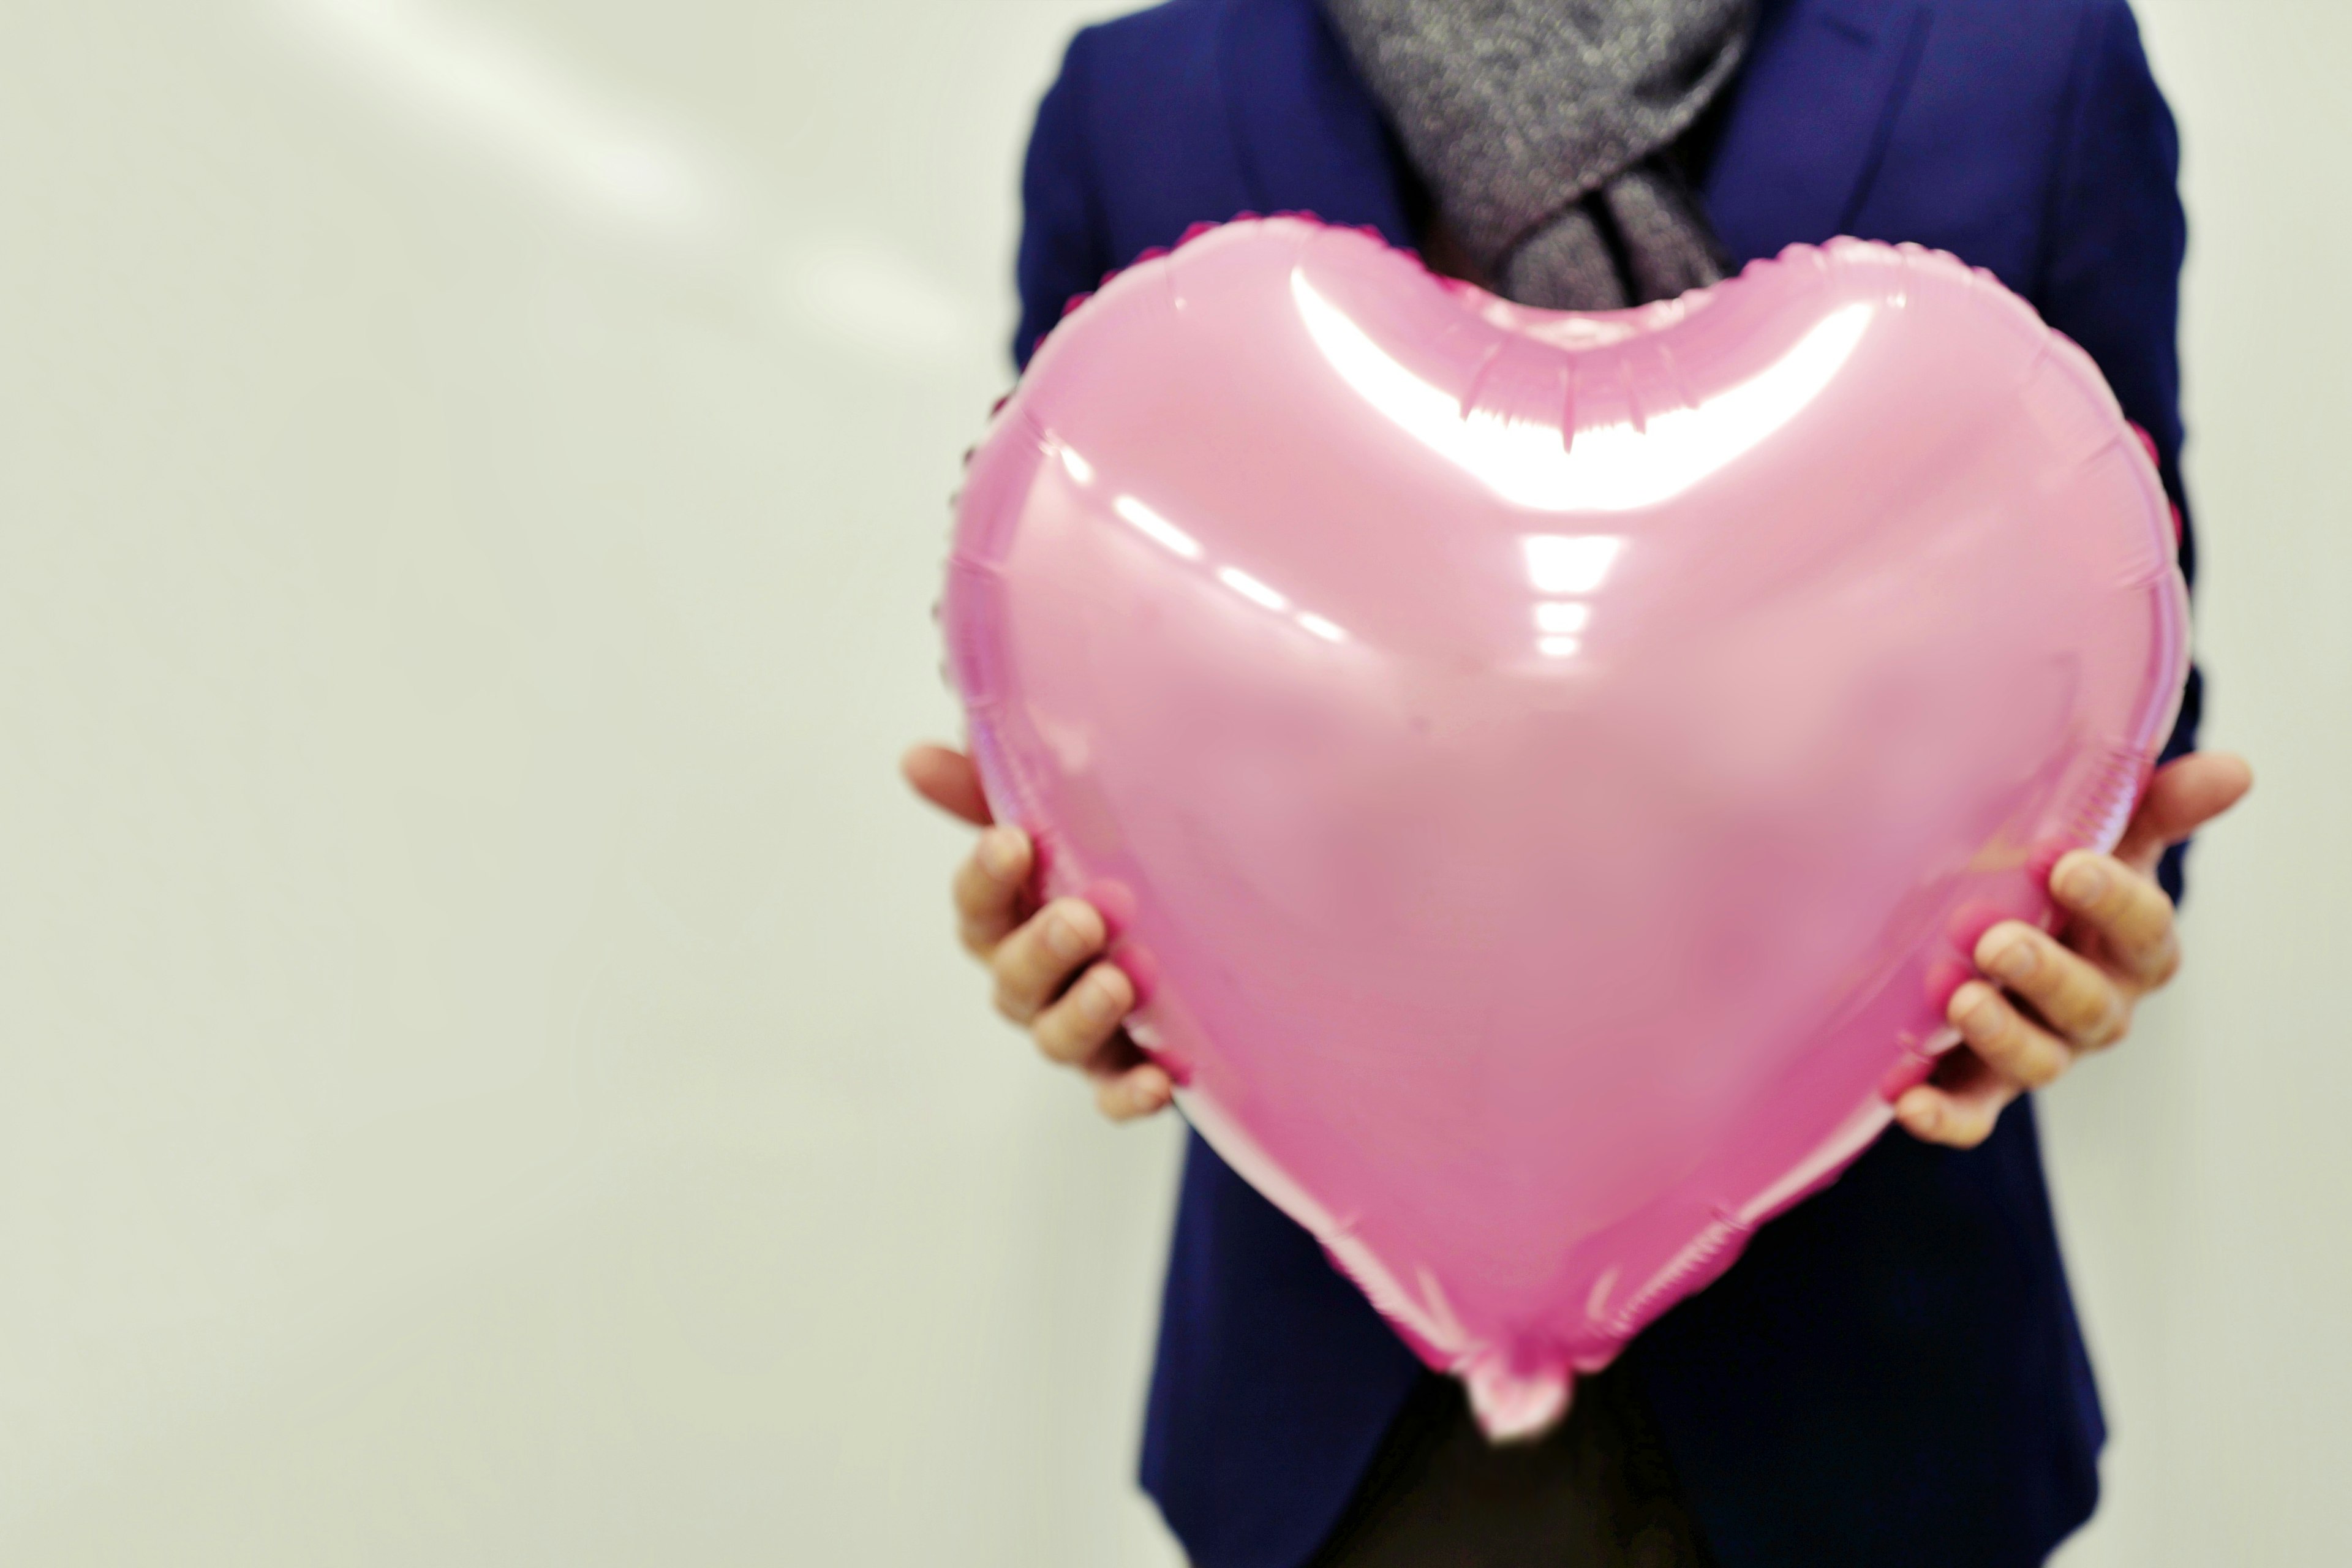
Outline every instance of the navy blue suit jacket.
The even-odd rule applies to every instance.
[[[1628,1352],[1691,1505],[1724,1568],[2033,1564],[2092,1511],[2104,1425],[2063,1271],[2029,1103],[2018,1103],[1983,1147],[1959,1153],[1889,1133],[1833,1187],[1764,1228],[1727,1275],[1657,1321]],[[2179,500],[2175,316],[2185,227],[2175,193],[2176,136],[2124,0],[1762,0],[1752,54],[1738,83],[1701,192],[1719,236],[1741,260],[1843,233],[1939,247],[1991,270],[2096,358],[2131,418],[2153,435],[2168,487]],[[1040,109],[1024,175],[1018,355],[1024,358],[1071,296],[1198,221],[1299,208],[1411,245],[1400,164],[1376,110],[1312,0],[1179,0],[1080,32]],[[1189,1148],[1143,1448],[1143,1480],[1200,1568],[1296,1568],[1329,1531],[1420,1369],[1415,1358],[1306,1235],[1194,1139]],[[2172,749],[2185,749],[2198,716],[2194,686]]]

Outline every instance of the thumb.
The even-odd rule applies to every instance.
[[[966,822],[978,826],[988,826],[993,819],[981,785],[976,768],[966,754],[943,746],[927,743],[912,747],[901,757],[901,773],[912,788],[926,800]]]
[[[2236,805],[2252,786],[2252,771],[2242,758],[2228,752],[2196,752],[2178,759],[2155,773],[2113,855],[2144,873],[2151,870],[2163,851]]]

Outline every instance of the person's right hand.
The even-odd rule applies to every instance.
[[[985,831],[953,879],[952,893],[961,942],[992,972],[997,1011],[1025,1029],[1048,1060],[1079,1068],[1094,1079],[1097,1106],[1111,1120],[1122,1121],[1155,1113],[1169,1105],[1173,1089],[1165,1070],[1148,1060],[1123,1030],[1122,1021],[1136,1004],[1132,984],[1117,965],[1099,957],[1108,937],[1102,915],[1081,898],[1062,898],[1037,909],[1028,889],[1034,856],[1028,837],[1016,827],[994,825],[972,763],[965,753],[927,743],[911,748],[902,760],[902,773],[918,794],[951,815]]]

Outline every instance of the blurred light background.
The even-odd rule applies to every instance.
[[[1013,175],[1027,114],[1085,7],[1061,0],[815,5],[804,0],[89,0],[0,8],[0,1563],[1157,1565],[1178,1559],[1129,1478],[1180,1130],[1113,1131],[999,1025],[948,935],[941,882],[963,837],[904,797],[892,768],[905,742],[955,732],[929,625],[958,457],[1006,379]],[[2185,126],[2194,241],[2186,339],[2213,738],[2256,759],[2261,789],[2197,854],[2188,975],[2129,1045],[2047,1097],[2061,1215],[2115,1429],[2104,1510],[2063,1566],[2352,1562],[2352,1360],[2341,1334],[2352,1271],[2352,1057],[2341,980],[2352,875],[2352,549],[2338,468],[2352,412],[2342,79],[2352,15],[2319,0],[2140,0],[2154,58]]]

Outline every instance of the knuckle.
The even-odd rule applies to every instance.
[[[2172,930],[2175,913],[2171,900],[2154,881],[2135,872],[2125,872],[2112,894],[2086,913],[2091,925],[2104,935],[2111,945],[2125,952],[2147,949],[2166,940]]]
[[[1040,1016],[1031,1033],[1040,1053],[1056,1065],[1074,1065],[1083,1060],[1094,1051],[1099,1043],[1082,1020],[1073,1017],[1069,1007],[1062,1005],[1048,1010]]]
[[[2000,1006],[1998,1025],[1981,1039],[1971,1038],[1971,1044],[1990,1065],[2027,1089],[2044,1087],[2063,1073],[2067,1063],[2064,1047],[2006,1005]],[[1991,1124],[1988,1119],[1979,1137],[1989,1135]]]
[[[1095,1008],[1107,1027],[1134,1007],[1136,997],[1132,981],[1115,961],[1106,960],[1097,963],[1087,973],[1087,984],[1095,1001]]]
[[[1094,1054],[1111,1037],[1125,1009],[1125,979],[1110,965],[1101,965],[1087,973],[1059,1000],[1038,1015],[1033,1032],[1039,1049],[1051,1059],[1065,1065],[1076,1065]]]
[[[1051,1011],[1040,1016],[1031,1029],[1032,1041],[1038,1051],[1047,1061],[1058,1066],[1069,1065],[1080,1053],[1076,1049],[1066,1024],[1057,1020]]]
[[[1959,1022],[1965,1039],[1981,1055],[1994,1058],[2005,1053],[2021,1024],[2013,1007],[1989,988],[1964,1013]]]
[[[992,963],[1001,980],[1017,989],[1033,992],[1039,988],[1048,966],[1040,919],[1034,919],[1012,929],[1000,942]]]
[[[2116,856],[2078,849],[2063,858],[2054,868],[2051,885],[2062,902],[2095,924],[2105,927],[2131,907],[2141,879]]]
[[[1971,1016],[1971,1027],[1966,1032],[1969,1045],[1983,1058],[1997,1065],[2004,1063],[2012,1052],[2020,1026],[2013,1013],[2003,1005],[1981,1008]]]
[[[2045,1005],[2051,1012],[2051,1021],[2072,1037],[2088,1038],[2105,1026],[2115,1010],[2116,999],[2112,984],[2084,965],[2069,975]]]
[[[2063,904],[2102,931],[2116,933],[2167,922],[2171,917],[2171,902],[2153,879],[2115,857],[2079,851],[2062,859],[2053,875],[2052,887]]]
[[[2011,1069],[2023,1088],[2033,1090],[2047,1088],[2063,1075],[2070,1063],[2063,1049],[2050,1042],[2035,1042],[2038,1047],[2021,1052]]]
[[[1034,1015],[1034,1009],[1027,1005],[1020,995],[1007,987],[1000,980],[992,994],[992,1004],[996,1011],[1007,1020],[1027,1027]]]
[[[2131,1011],[2131,999],[2124,979],[2094,970],[2087,985],[2089,1017],[2084,1033],[2100,1038],[2100,1043],[2110,1043],[2120,1036],[2128,1024]]]
[[[1009,941],[999,947],[991,963],[998,1008],[1013,1020],[1025,1026],[1037,1016],[1044,1004],[1041,989],[1015,943]]]
[[[1058,1062],[1065,1058],[1070,1048],[1070,1021],[1066,1005],[1055,1005],[1036,1013],[1030,1021],[1029,1031],[1032,1041],[1040,1053],[1051,1060]]]
[[[2161,887],[2150,879],[2135,874],[2122,895],[2113,925],[2128,940],[2147,943],[2161,940],[2173,929],[2177,910]]]
[[[2108,922],[2128,920],[2142,907],[2147,883],[2135,872],[2118,864],[2107,868],[2108,885],[2100,897],[2091,905],[2088,912],[2095,919]]]
[[[996,902],[975,861],[966,859],[950,880],[950,895],[956,908],[969,917],[983,913]]]
[[[1026,933],[1016,930],[997,942],[988,960],[988,967],[997,984],[1007,991],[1016,988],[1024,968],[1023,953]]]
[[[1976,1106],[1963,1106],[1951,1110],[1943,1120],[1935,1141],[1951,1148],[1961,1150],[1972,1149],[1983,1142],[1990,1134],[1992,1125],[1992,1112]]]
[[[2039,1047],[2043,1044],[2033,1026],[2013,1016],[2004,1026],[1997,1043],[1979,1051],[1990,1063],[2010,1077],[2022,1080],[2029,1077],[2042,1054]]]
[[[1045,912],[1056,925],[1046,929],[1049,946],[1057,940],[1072,943],[1089,951],[1100,944],[1104,937],[1103,922],[1099,912],[1085,900],[1074,896],[1055,900]]]
[[[2003,956],[2023,947],[2037,952],[2042,932],[2016,920],[2005,920],[1987,930],[1977,942],[1971,959],[1978,968],[1991,973],[1998,973]]]

